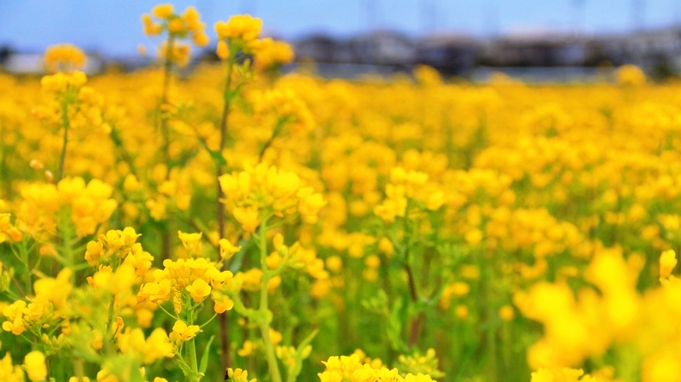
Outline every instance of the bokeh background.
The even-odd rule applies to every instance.
[[[474,78],[484,77],[489,68],[533,76],[539,81],[543,76],[554,80],[581,75],[593,75],[603,68],[631,63],[641,66],[653,77],[666,77],[681,70],[681,2],[670,0],[485,0],[481,1],[441,0],[179,0],[172,2],[179,9],[192,5],[200,11],[211,32],[213,23],[238,13],[249,13],[263,19],[266,34],[287,40],[295,45],[298,62],[311,60],[321,65],[321,71],[332,76],[350,76],[367,71],[384,72],[407,69],[418,63],[429,64],[448,74]],[[0,5],[0,60],[7,70],[15,72],[39,70],[31,54],[40,54],[51,44],[70,42],[83,48],[95,59],[88,70],[97,72],[113,59],[132,67],[144,64],[137,52],[138,44],[152,46],[155,42],[142,34],[139,16],[158,2],[151,0],[99,1],[87,0],[1,0]],[[589,70],[575,71],[569,68],[593,68]]]

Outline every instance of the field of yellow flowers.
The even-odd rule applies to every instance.
[[[430,68],[418,67],[411,76],[357,81],[325,80],[299,74],[279,75],[280,66],[293,60],[293,51],[285,43],[260,37],[261,21],[244,14],[216,24],[218,65],[201,65],[189,77],[177,71],[190,61],[192,47],[205,47],[211,40],[195,9],[177,10],[165,3],[142,17],[144,32],[158,39],[158,65],[129,75],[113,72],[90,78],[78,70],[87,58],[72,45],[52,46],[45,54],[46,69],[52,72],[41,79],[0,75],[0,381],[140,381],[326,382],[531,381],[535,382],[608,381],[681,382],[681,283],[673,274],[681,238],[681,86],[651,85],[636,67],[623,67],[610,84],[530,86],[499,75],[485,85],[445,82]]]

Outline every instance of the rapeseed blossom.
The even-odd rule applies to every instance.
[[[452,83],[432,68],[418,65],[412,74],[381,79],[326,80],[298,73],[281,76],[278,69],[296,57],[289,44],[262,36],[263,21],[245,14],[216,23],[218,65],[201,64],[178,79],[175,70],[190,63],[192,46],[205,47],[211,42],[197,9],[161,4],[142,17],[144,33],[159,40],[162,70],[84,75],[85,53],[70,45],[50,47],[44,57],[51,73],[40,79],[0,76],[0,248],[0,313],[2,349],[8,352],[0,362],[0,380],[137,381],[263,380],[380,381],[482,380],[585,381],[666,381],[681,369],[679,332],[681,284],[674,273],[681,234],[681,165],[677,83],[652,85],[638,67],[621,67],[607,84],[530,86],[498,74],[487,84]],[[334,356],[344,349],[357,349],[351,356]]]

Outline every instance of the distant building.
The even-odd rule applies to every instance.
[[[480,41],[469,36],[434,35],[418,40],[415,61],[416,63],[429,65],[444,73],[451,74],[460,74],[469,70],[475,67],[482,52],[482,45]]]
[[[10,73],[21,74],[40,74],[45,72],[43,54],[33,53],[21,53],[13,52],[8,54],[2,64],[5,70]],[[83,71],[88,74],[102,73],[105,63],[101,57],[92,55],[87,55],[87,60]]]
[[[616,65],[621,65],[627,63],[635,64],[649,70],[653,70],[661,65],[669,65],[671,70],[677,72],[681,71],[681,28],[676,27],[657,30],[645,31],[641,31],[630,34],[622,35],[600,36],[598,39],[603,56],[607,57],[609,61]]]
[[[350,40],[349,44],[355,57],[355,63],[364,64],[402,66],[410,66],[414,64],[417,54],[414,42],[406,36],[399,33],[388,31],[376,31],[368,34],[359,36]]]
[[[533,33],[529,34],[505,36],[492,41],[487,46],[485,50],[485,59],[490,66],[530,67],[535,66],[543,67],[574,66],[582,65],[587,57],[587,53],[584,40],[573,35]]]
[[[340,42],[330,36],[318,34],[307,37],[295,43],[296,60],[305,60],[324,63],[333,63],[338,62],[337,57],[337,52],[340,47]]]

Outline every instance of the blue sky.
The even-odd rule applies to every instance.
[[[681,21],[681,2],[674,0],[581,0],[585,4],[578,14],[572,4],[580,0],[177,0],[173,2],[179,10],[193,4],[204,16],[212,33],[212,23],[238,13],[250,13],[263,19],[267,31],[283,38],[296,38],[312,32],[322,32],[342,36],[356,34],[371,28],[393,29],[414,35],[440,30],[482,36],[494,33],[509,33],[523,31],[568,30],[576,28],[595,33],[619,32],[629,30],[638,22],[649,28],[669,26]],[[52,43],[71,42],[85,48],[113,55],[133,55],[138,44],[152,42],[142,34],[139,16],[160,1],[145,0],[0,0],[0,45],[9,44],[18,49],[29,51],[41,51]],[[646,2],[645,12],[635,12],[639,16],[633,17],[633,2]]]

